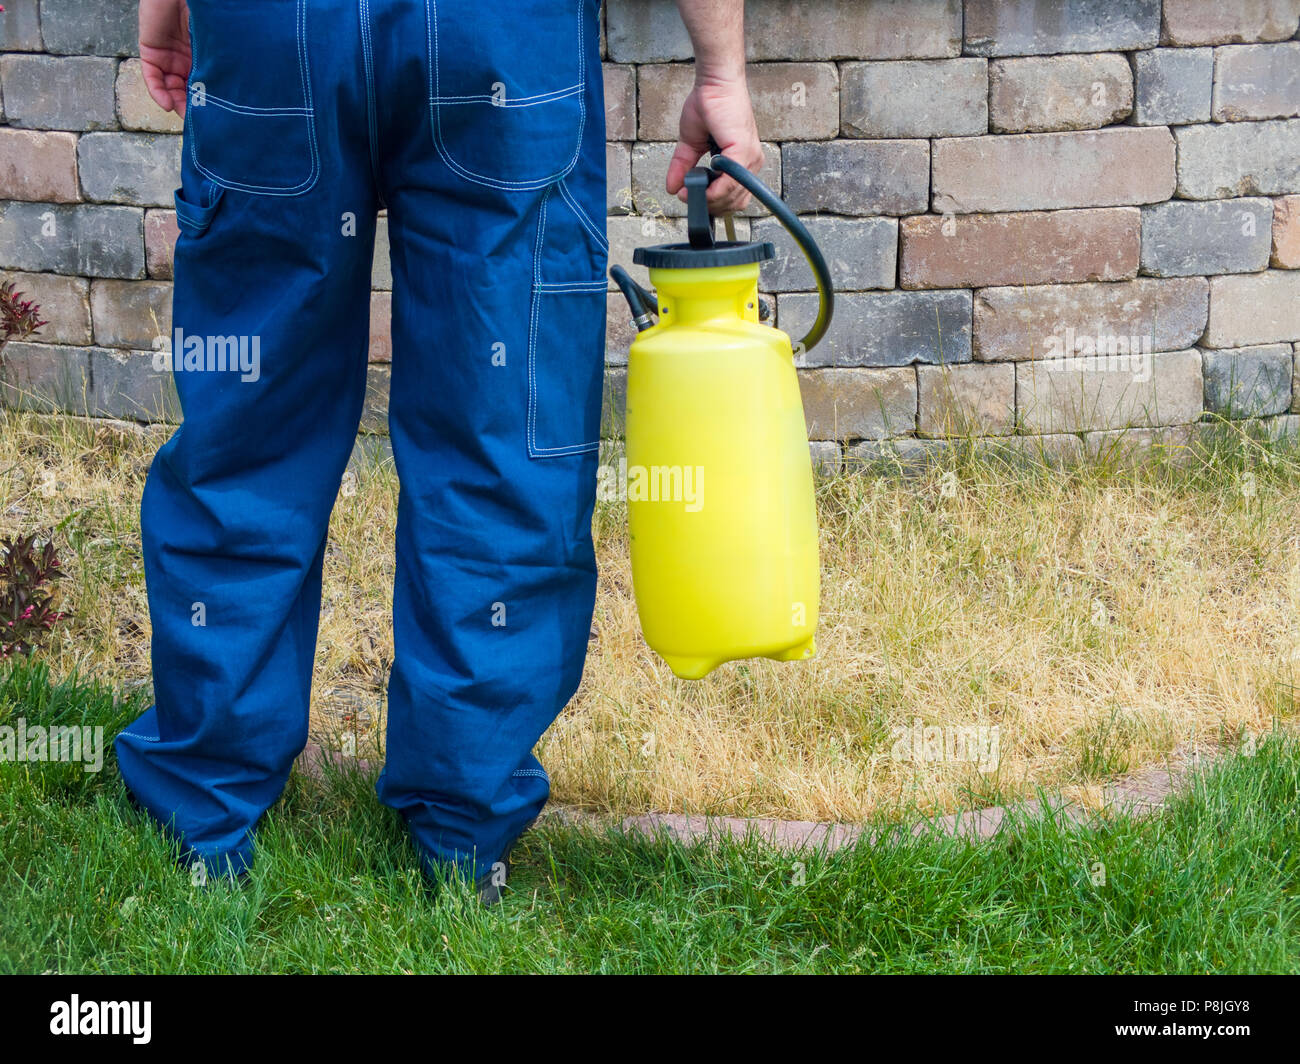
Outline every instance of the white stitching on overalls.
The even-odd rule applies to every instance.
[[[372,170],[378,184],[379,153],[378,148],[378,134],[376,114],[376,102],[377,96],[374,75],[374,62],[370,4],[369,0],[360,0],[359,9],[363,46],[363,63],[367,86],[367,120]]]
[[[512,772],[512,777],[535,777],[544,779],[549,782],[549,776],[543,771],[535,769],[519,769]]]
[[[160,741],[160,737],[152,737],[133,732],[123,731],[119,733],[119,737],[130,737],[139,739],[147,742],[156,743]]]
[[[542,280],[541,268],[550,198],[558,188],[566,203],[576,207],[576,201],[567,194],[562,180],[547,187],[538,206],[539,217],[534,249],[533,282],[531,296],[528,349],[528,389],[527,446],[530,457],[559,457],[594,452],[599,449],[599,433],[594,441],[549,447],[539,445],[537,439],[538,388],[537,383],[537,348],[540,330],[541,295],[548,292],[564,294],[603,293],[609,289],[604,279],[582,282],[546,282]],[[592,233],[591,229],[583,220],[586,212],[575,213],[580,222]]]
[[[429,94],[431,125],[435,147],[446,165],[465,180],[487,187],[513,191],[540,189],[571,172],[579,160],[585,129],[585,90],[577,95],[579,106],[579,123],[574,154],[563,169],[543,178],[516,181],[494,178],[468,169],[453,159],[443,142],[440,121],[440,100],[447,99],[440,95],[441,86],[437,29],[437,0],[425,0],[426,20],[426,41],[429,52]],[[586,87],[585,45],[585,0],[577,0],[579,31],[579,84]]]
[[[196,169],[209,179],[227,189],[276,196],[290,196],[302,194],[314,187],[320,175],[320,161],[315,129],[314,103],[311,95],[309,59],[305,36],[306,0],[297,0],[296,29],[300,75],[306,107],[301,109],[258,108],[235,105],[205,93],[208,99],[217,99],[219,105],[251,117],[281,114],[288,116],[299,114],[306,119],[312,168],[308,178],[293,187],[255,185],[225,179],[204,167],[198,159],[197,135],[192,118],[192,108],[186,107],[186,127],[190,144],[191,159]],[[193,47],[193,35],[191,34],[192,56],[191,73],[197,64],[197,56]]]
[[[590,218],[586,211],[568,189],[566,181],[561,179],[558,184],[561,195],[573,210],[584,227],[597,241],[605,252],[609,252],[609,246],[605,235],[596,225],[594,220]]]
[[[582,91],[585,87],[581,82],[562,89],[527,97],[512,97],[503,99],[487,94],[448,96],[440,96],[432,99],[431,102],[450,105],[479,102],[488,103],[501,107],[523,107],[534,106],[575,95]]]

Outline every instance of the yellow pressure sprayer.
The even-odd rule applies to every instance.
[[[817,320],[798,348],[806,352],[824,336],[833,312],[833,287],[824,257],[798,217],[755,176],[714,147],[710,167],[696,167],[686,176],[689,242],[636,248],[633,262],[647,267],[654,294],[641,287],[618,265],[609,271],[630,305],[638,332],[629,352],[626,410],[626,481],[634,590],[644,638],[680,678],[698,679],[725,661],[751,657],[797,660],[812,657],[818,613],[819,577],[817,530],[810,453],[790,337],[767,322],[771,312],[758,293],[759,265],[776,254],[772,243],[736,241],[729,216],[727,240],[717,242],[705,199],[709,182],[724,173],[742,185],[784,225],[808,259],[821,298]]]

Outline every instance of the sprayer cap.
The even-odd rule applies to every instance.
[[[723,267],[763,262],[775,258],[775,246],[770,242],[721,241],[708,248],[699,248],[687,243],[663,244],[634,249],[633,258],[634,263],[648,267],[670,269]]]

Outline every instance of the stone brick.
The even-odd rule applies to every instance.
[[[989,65],[989,108],[990,128],[995,132],[1031,132],[1092,129],[1120,121],[1131,113],[1133,104],[1133,72],[1126,58],[1115,54],[1017,58],[994,60]]]
[[[901,437],[893,439],[873,440],[864,440],[848,444],[845,449],[845,470],[857,472],[878,467],[882,474],[912,476],[922,473],[930,464],[941,460],[951,452],[951,444],[947,441],[909,437]]]
[[[1216,48],[1213,101],[1213,118],[1217,122],[1285,118],[1300,114],[1300,41],[1280,44],[1241,45]]]
[[[851,219],[828,216],[808,216],[801,220],[821,249],[830,267],[836,291],[857,291],[869,289],[891,289],[895,287],[898,228],[897,220],[886,218]],[[761,267],[761,287],[767,292],[815,291],[814,278],[803,254],[781,224],[774,220],[765,220],[754,224],[753,239],[760,241],[771,241],[776,247],[776,257]]]
[[[149,422],[161,421],[174,422],[181,420],[181,413],[173,376],[165,362],[157,362],[155,352],[90,348],[89,352],[92,384],[91,415]]]
[[[168,135],[129,133],[91,133],[80,138],[78,149],[81,183],[88,200],[151,206],[167,206],[174,203],[174,191],[179,183],[182,138]]]
[[[1162,457],[1185,461],[1191,457],[1190,449],[1201,426],[1193,423],[1152,428],[1130,428],[1090,432],[1084,434],[1084,449],[1089,458],[1095,461],[1120,462],[1130,467],[1136,463]]]
[[[1274,201],[1273,209],[1272,246],[1270,263],[1274,268],[1300,269],[1300,195],[1282,197]]]
[[[78,413],[87,412],[91,394],[90,363],[90,348],[38,343],[12,342],[4,348],[4,358],[0,360],[0,404],[7,408],[51,412],[64,411]]]
[[[391,328],[392,306],[392,292],[385,290],[372,290],[370,299],[368,360],[372,363],[390,363],[392,359],[392,339]]]
[[[810,457],[815,477],[831,477],[837,475],[843,471],[843,457],[838,441],[810,441],[809,445]]]
[[[1244,418],[1239,420],[1228,430],[1214,418],[1193,426],[1193,439],[1201,447],[1219,445],[1227,435],[1235,440],[1244,439],[1293,446],[1300,436],[1300,417],[1289,414],[1264,418]]]
[[[1281,342],[1300,341],[1300,272],[1276,270],[1253,274],[1229,275],[1210,279],[1210,304],[1205,346],[1213,348],[1243,347]]]
[[[1139,257],[1140,212],[1135,208],[1110,208],[1106,209],[953,216],[922,215],[902,220],[900,285],[904,288],[946,288],[1120,280],[1136,277]]]
[[[119,64],[115,86],[116,109],[119,123],[123,129],[148,132],[180,133],[184,122],[178,114],[162,110],[148,94],[143,77],[141,60],[137,59],[128,59]]]
[[[836,68],[833,63],[751,63],[747,69],[747,82],[760,135],[765,139],[776,140],[826,139],[837,135],[840,118],[840,93]],[[682,105],[694,86],[694,64],[648,64],[638,69],[639,117],[638,139],[652,141],[676,141]]]
[[[631,148],[629,144],[617,142],[606,142],[606,172],[607,214],[617,214],[630,213],[634,206],[631,161]]]
[[[1290,409],[1292,413],[1300,413],[1300,341],[1293,346],[1292,403]]]
[[[387,363],[370,363],[367,368],[367,380],[360,425],[361,432],[378,433],[388,433],[387,413],[391,374],[391,365]]]
[[[1142,208],[1141,270],[1145,274],[1162,277],[1249,272],[1265,269],[1268,264],[1271,244],[1272,204],[1267,198],[1196,201],[1177,200]]]
[[[1137,338],[1139,348],[1148,345],[1154,352],[1184,349],[1197,342],[1205,329],[1208,310],[1208,284],[1204,278],[1138,279],[1130,282],[1075,284],[1058,286],[989,288],[976,293],[974,301],[974,357],[983,361],[1038,359],[1071,353],[1069,340],[1073,339],[1073,351],[1086,353],[1088,338],[1109,348],[1111,338]]]
[[[151,278],[170,280],[173,276],[174,248],[179,232],[174,210],[153,209],[146,212],[144,224],[144,234],[147,271]]]
[[[1200,352],[1193,349],[1152,354],[1132,359],[1054,359],[1020,362],[1015,365],[1017,414],[1020,425],[1029,433],[1048,433],[1155,426],[1191,422],[1199,419],[1203,411],[1203,387]]]
[[[856,215],[898,215],[923,212],[927,206],[930,174],[929,143],[923,140],[840,141],[786,144],[782,152],[786,204],[796,211],[820,211]]]
[[[370,302],[370,319],[368,361],[373,362],[392,362],[392,337],[391,333],[392,293],[388,291],[372,291]]]
[[[607,365],[626,365],[630,346],[637,333],[626,302],[620,292],[610,292],[607,297],[605,360]]]
[[[128,348],[139,350],[152,350],[171,341],[171,285],[165,282],[145,281],[95,280],[91,287],[91,304],[94,326],[95,344],[101,347]]]
[[[986,56],[1031,55],[1084,52],[1124,51],[1151,47],[1158,42],[1160,23],[1160,0],[966,0],[964,28],[966,54]]]
[[[1294,34],[1300,21],[1300,9],[1293,0],[1164,0],[1163,9],[1162,42],[1176,45],[1200,45],[1285,40]]]
[[[1134,57],[1136,88],[1135,92],[1134,121],[1139,125],[1177,125],[1210,121],[1214,68],[1214,57],[1212,48],[1196,48],[1186,49],[1160,48],[1136,53]]]
[[[1175,148],[1169,130],[1162,128],[1118,128],[1085,132],[1028,134],[938,140],[933,147],[934,210],[944,213],[991,212],[1140,204],[1163,201],[1171,197],[1175,183]]]
[[[918,395],[916,373],[911,367],[886,369],[817,369],[800,371],[798,376],[810,440],[878,439],[914,433],[916,426]]]
[[[41,52],[44,48],[40,33],[39,0],[9,0],[3,5],[4,11],[0,16],[0,52]]]
[[[631,154],[631,185],[636,213],[674,217],[686,217],[687,205],[665,190],[664,184],[669,163],[676,146],[675,142],[639,143],[633,146]],[[764,143],[763,147],[765,162],[757,173],[763,181],[775,190],[781,188],[781,148],[777,145]],[[769,212],[752,198],[750,202],[739,214],[746,217],[765,216]]]
[[[1278,195],[1300,192],[1300,120],[1186,126],[1174,129],[1178,152],[1178,194],[1181,198],[1206,199],[1253,195]]]
[[[924,436],[960,436],[1007,435],[1015,432],[1015,371],[1013,365],[1005,363],[968,363],[949,366],[917,366],[919,397],[918,432]]]
[[[627,374],[626,367],[614,367],[605,372],[602,391],[601,437],[607,439],[624,437],[626,429],[626,406]]]
[[[847,445],[845,464],[846,469],[858,469],[865,465],[880,466],[886,474],[918,475],[934,463],[948,461],[958,448],[970,448],[983,459],[1020,467],[1064,468],[1078,464],[1084,457],[1083,443],[1077,435],[1057,433],[1026,436],[1005,436],[978,438],[970,441],[904,437],[887,440],[865,440]]]
[[[0,129],[0,198],[52,202],[74,202],[78,200],[76,136],[66,132],[44,132],[16,129]]]
[[[906,3],[864,3],[860,0],[820,0],[815,4],[790,4],[785,0],[750,0],[746,5],[746,49],[749,60],[792,60],[942,58],[961,54],[962,0],[910,0]],[[689,60],[693,55],[689,38],[672,0],[608,0],[607,31],[610,58],[618,62],[652,63]]]
[[[852,137],[901,138],[977,135],[988,131],[988,73],[986,60],[972,58],[944,60],[845,63],[842,69],[841,112],[844,135]]]
[[[78,131],[114,129],[117,123],[114,102],[114,62],[109,59],[86,57],[57,58],[43,55],[4,55],[0,60],[0,85],[3,91],[6,119],[9,125],[28,128]]]
[[[1222,351],[1203,351],[1204,404],[1207,411],[1235,419],[1276,415],[1286,412],[1291,405],[1292,393],[1293,355],[1290,343]]]
[[[913,363],[946,364],[971,361],[971,292],[965,291],[895,292],[846,293],[837,296],[835,315],[826,337],[812,350],[795,357],[800,366],[905,366]],[[778,325],[797,342],[805,334],[815,319],[819,298],[814,294],[794,293],[778,296]]]
[[[57,54],[116,56],[136,55],[138,51],[138,2],[134,0],[41,0],[42,33],[46,51]]]
[[[11,281],[24,299],[34,301],[40,309],[40,316],[47,323],[30,338],[32,342],[84,346],[92,343],[91,320],[89,302],[89,282],[82,278],[42,273],[9,272],[0,276],[0,281]]]
[[[606,139],[612,141],[630,141],[636,139],[637,108],[636,69],[632,66],[609,63],[603,63],[602,67],[606,118]]]
[[[372,289],[392,290],[393,286],[388,220],[386,214],[381,214],[376,220],[375,243],[372,264]]]
[[[89,276],[139,278],[145,275],[142,211],[130,208],[80,204],[63,206],[47,204],[0,201],[0,268]]]

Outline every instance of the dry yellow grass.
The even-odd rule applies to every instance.
[[[603,812],[683,811],[853,821],[915,803],[936,811],[1023,795],[1041,784],[1086,802],[1106,775],[1161,759],[1179,745],[1210,748],[1294,714],[1300,656],[1300,470],[1295,456],[1236,439],[1211,458],[1133,468],[1112,463],[1064,473],[959,458],[918,478],[856,474],[821,485],[823,592],[817,659],[806,663],[750,662],[725,666],[701,682],[678,681],[641,640],[632,596],[623,510],[602,503],[595,518],[602,580],[583,688],[540,745],[558,800]],[[138,505],[148,461],[169,430],[6,411],[0,438],[0,531],[9,534],[53,526],[69,572],[64,601],[76,613],[43,653],[58,674],[76,668],[124,686],[148,682],[148,617],[139,550]],[[389,612],[397,483],[389,462],[347,476],[336,505],[327,560],[313,711],[317,732],[331,742],[355,730],[360,753],[375,749],[382,733],[382,692],[393,649]],[[919,721],[923,727],[998,727],[1000,755],[994,772],[962,760],[906,761],[890,756],[897,733]]]

